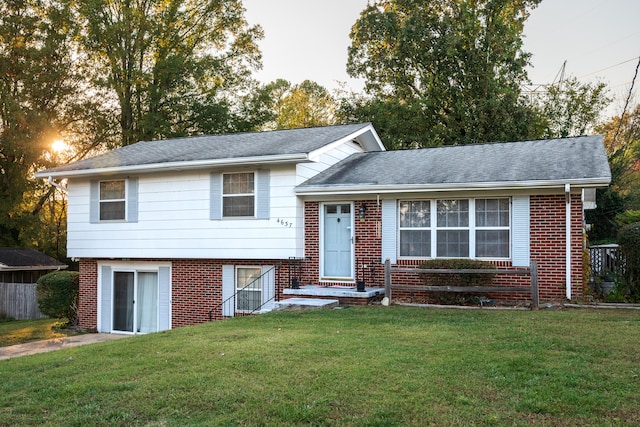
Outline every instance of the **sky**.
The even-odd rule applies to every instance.
[[[620,114],[630,88],[640,53],[640,0],[544,0],[531,14],[525,25],[524,50],[532,54],[529,76],[534,86],[551,83],[558,80],[565,60],[564,75],[576,77],[583,82],[602,81],[610,86],[610,94],[615,98],[606,115]],[[362,90],[363,82],[349,78],[346,72],[347,50],[350,44],[349,31],[369,0],[243,0],[249,25],[260,24],[266,36],[259,44],[263,55],[263,69],[255,75],[259,80],[266,83],[281,77],[295,84],[307,79],[312,80],[332,91],[342,87],[358,92]],[[634,92],[640,95],[640,76],[637,77]]]

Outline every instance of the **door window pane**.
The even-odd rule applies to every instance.
[[[134,272],[114,272],[114,279],[113,312],[113,330],[120,331],[133,332],[134,280]]]
[[[157,332],[157,320],[158,314],[157,310],[158,292],[158,275],[154,272],[138,272],[137,294],[136,305],[137,310],[136,331],[142,333]]]

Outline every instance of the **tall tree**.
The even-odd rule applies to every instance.
[[[525,104],[520,95],[520,85],[527,81],[526,67],[529,63],[529,54],[522,52],[522,34],[524,22],[541,0],[377,0],[368,5],[352,28],[347,67],[350,76],[364,78],[367,97],[351,98],[341,109],[342,117],[349,119],[370,119],[394,148],[511,140],[527,138],[540,132],[539,118],[535,111]]]
[[[261,56],[255,41],[263,36],[260,27],[249,27],[244,17],[244,10],[240,0],[88,0],[77,3],[76,14],[83,28],[81,42],[96,67],[95,84],[107,90],[106,101],[116,105],[117,117],[123,146],[141,140],[189,134],[239,130],[237,124],[248,126],[245,119],[236,115],[243,110],[237,104],[238,95],[248,88],[251,68],[260,66]]]
[[[542,100],[541,111],[546,129],[544,137],[564,137],[584,135],[593,131],[595,127],[599,125],[602,113],[611,101],[605,83],[580,83],[577,78],[571,77],[557,84],[551,85]]]
[[[78,106],[77,99],[81,77],[74,71],[70,29],[73,25],[68,8],[56,1],[20,0],[5,0],[0,3],[0,201],[0,245],[15,246],[26,244],[30,246],[24,232],[32,227],[43,204],[29,202],[27,195],[38,197],[39,191],[32,177],[33,170],[49,165],[51,159],[46,155],[52,142],[74,121]]]

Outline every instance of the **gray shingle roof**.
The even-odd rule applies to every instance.
[[[296,187],[298,192],[312,191],[324,187],[361,187],[417,185],[444,187],[453,184],[508,183],[537,181],[556,182],[567,180],[598,180],[606,183],[611,179],[608,163],[601,135],[570,138],[444,147],[427,149],[378,152],[355,154]]]
[[[214,135],[139,142],[98,156],[40,172],[37,176],[43,176],[49,173],[98,169],[183,162],[195,162],[208,160],[287,155],[292,154],[307,154],[328,144],[346,137],[370,125],[370,123],[352,124],[299,129]]]
[[[0,270],[5,267],[15,269],[19,267],[43,267],[43,269],[54,269],[64,267],[66,269],[67,265],[55,259],[33,249],[21,248],[0,248]]]

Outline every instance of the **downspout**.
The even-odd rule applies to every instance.
[[[566,201],[565,206],[566,240],[565,244],[566,248],[565,261],[566,261],[565,270],[566,294],[567,300],[571,300],[572,295],[571,290],[571,196],[570,191],[571,189],[570,184],[565,184],[565,193]]]
[[[68,194],[68,191],[66,187],[55,182],[51,176],[49,176],[47,182],[51,185],[63,192],[63,193]]]

